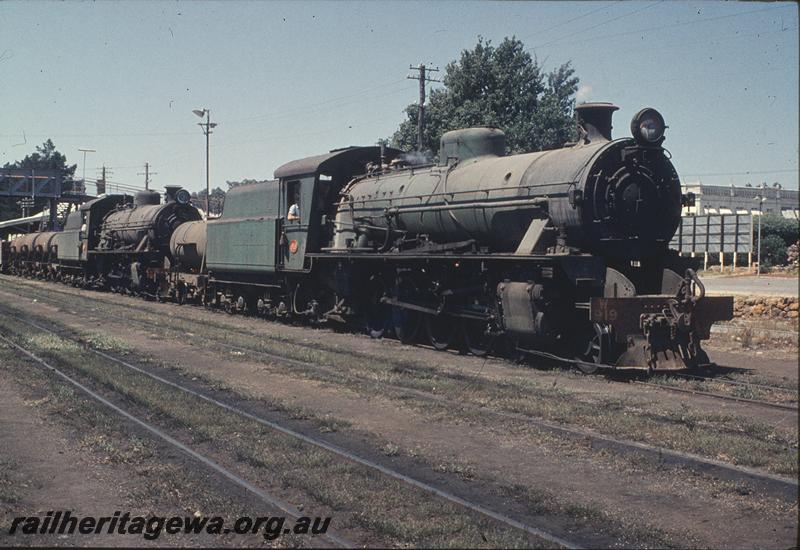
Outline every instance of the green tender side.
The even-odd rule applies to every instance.
[[[82,216],[80,211],[75,211],[68,214],[64,230],[56,236],[54,244],[57,246],[59,262],[77,262],[83,259],[81,253],[81,232]]]
[[[276,265],[280,222],[278,182],[273,181],[262,183],[232,188],[226,195],[223,214],[221,218],[209,222],[207,229],[207,255],[206,264],[209,271],[251,273],[274,273]]]

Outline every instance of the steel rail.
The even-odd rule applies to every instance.
[[[798,388],[789,388],[738,381],[721,378],[712,377],[682,373],[669,373],[670,376],[676,376],[689,379],[695,379],[710,382],[756,388],[771,391],[796,392]]]
[[[638,384],[669,391],[680,392],[701,395],[707,397],[733,401],[737,401],[759,406],[797,411],[799,407],[762,400],[750,399],[698,390],[679,388],[655,383],[633,380],[632,383]],[[717,378],[696,376],[683,373],[669,372],[656,373],[664,375],[691,378],[698,378],[710,382],[718,382],[724,384],[730,384],[773,391],[793,392],[793,389],[740,382]],[[574,365],[579,367],[582,365],[613,372],[614,365],[590,363],[574,359],[565,358],[551,353],[517,348],[524,352],[548,359]]]
[[[760,406],[797,411],[797,407],[763,400],[742,398],[723,394],[719,394],[697,390],[677,388],[660,384],[632,381],[658,389],[676,392],[692,393],[706,397],[745,403],[756,406]],[[664,372],[663,374],[670,376],[689,378],[694,378],[710,382],[756,388],[771,391],[794,392],[794,389],[729,380],[715,377],[705,377],[675,372]],[[521,352],[546,359],[560,362],[578,367],[582,365],[613,372],[614,365],[590,363],[536,350],[520,349]],[[130,309],[146,314],[145,310],[139,307],[126,304],[115,303],[113,305]],[[244,336],[252,335],[247,331],[229,327],[228,329]],[[287,361],[292,361],[291,357],[275,356],[271,358]],[[143,323],[134,319],[126,319],[129,321],[143,326]],[[73,293],[53,290],[61,294],[75,295]],[[324,348],[317,348],[313,346],[311,347],[323,351],[334,351]],[[196,322],[190,319],[182,318],[181,320],[187,322]],[[217,341],[219,345],[224,347],[228,345]],[[260,353],[267,353],[257,350],[250,350]]]
[[[520,421],[534,426],[544,431],[573,440],[582,441],[591,440],[593,448],[607,448],[622,454],[637,453],[666,464],[682,465],[724,479],[734,481],[748,481],[760,487],[768,494],[793,502],[797,501],[798,481],[755,469],[723,462],[688,453],[629,440],[612,438],[584,428],[554,423],[525,414],[494,410],[481,405],[472,405],[462,401],[457,401],[425,391],[386,382],[378,382],[361,376],[345,374],[331,366],[312,363],[246,347],[229,344],[214,340],[215,344],[227,349],[266,358],[270,360],[312,369],[350,380],[379,385],[402,393],[411,394],[423,399],[500,418]],[[23,318],[15,316],[21,321],[40,329],[62,337],[62,335]],[[142,326],[146,325],[138,320],[126,319]]]
[[[752,399],[729,395],[712,393],[703,391],[686,388],[681,388],[654,383],[634,380],[632,383],[658,389],[662,389],[675,392],[684,393],[719,399],[746,403],[755,405],[792,411],[797,412],[799,407],[784,404]]]
[[[294,519],[298,519],[304,516],[301,512],[290,505],[272,496],[241,477],[230,471],[211,459],[199,453],[150,424],[123,409],[39,357],[30,351],[8,338],[4,334],[0,334],[0,339],[81,391],[90,397],[183,453],[218,473],[230,481],[256,496],[266,504],[281,511]],[[344,548],[355,548],[354,543],[332,533],[326,533],[322,536],[338,546]]]
[[[169,386],[260,424],[283,434],[328,451],[341,457],[438,496],[480,514],[565,548],[580,548],[580,545],[567,540],[460,497],[449,492],[355,454],[336,445],[291,429],[200,392],[179,384],[94,348],[86,346],[87,350],[119,365],[142,374]],[[19,320],[42,331],[64,338],[61,334],[23,318],[14,316]]]

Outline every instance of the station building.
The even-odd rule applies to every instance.
[[[684,193],[695,193],[695,206],[683,208],[683,215],[724,214],[750,214],[777,215],[796,220],[800,219],[800,192],[796,190],[783,189],[780,184],[752,186],[748,185],[743,187],[714,185],[708,185],[697,182],[686,184],[682,186]]]

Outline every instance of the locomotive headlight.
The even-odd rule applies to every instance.
[[[184,205],[189,203],[191,198],[190,193],[184,189],[179,189],[175,195],[175,199],[177,203]]]
[[[664,140],[664,132],[667,127],[661,114],[653,108],[645,108],[638,112],[633,118],[631,124],[631,133],[635,140],[641,144],[646,145],[658,145]]]

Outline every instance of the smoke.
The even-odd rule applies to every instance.
[[[418,165],[429,164],[433,162],[433,159],[430,151],[421,152],[413,151],[404,154],[400,156],[400,159],[404,161],[413,166]]]
[[[578,90],[576,94],[576,100],[579,102],[585,101],[590,98],[593,88],[589,85],[581,85]]]

